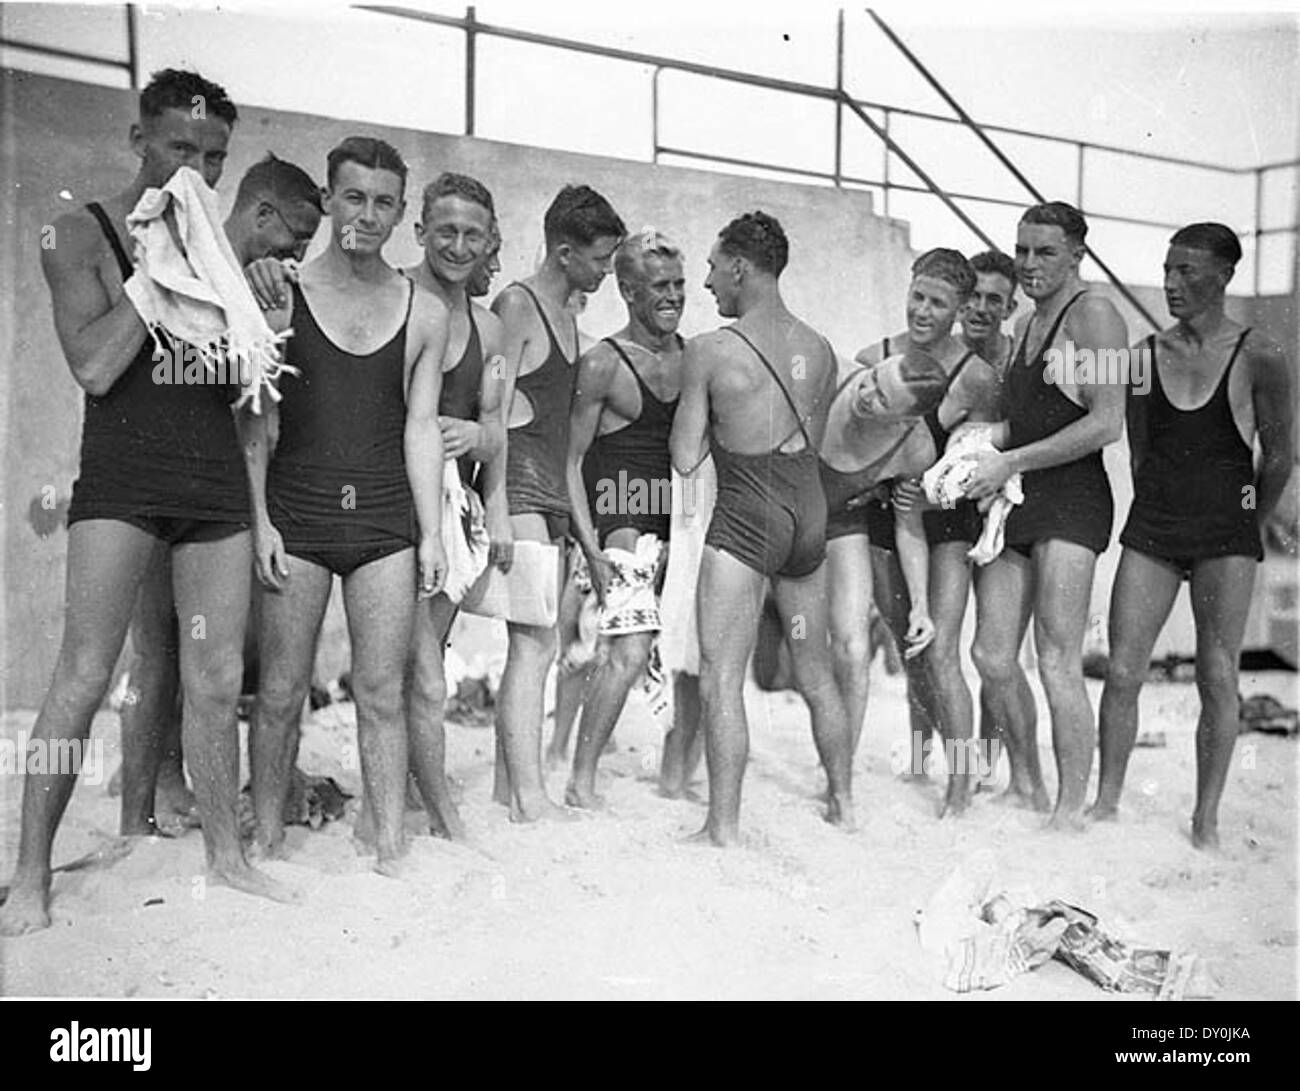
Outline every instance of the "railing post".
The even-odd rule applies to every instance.
[[[1260,295],[1261,277],[1262,235],[1263,237],[1262,219],[1263,179],[1264,173],[1263,168],[1256,168],[1254,172],[1255,176],[1254,209],[1254,244],[1255,248],[1254,261],[1253,293],[1256,298]]]
[[[1086,145],[1082,142],[1077,142],[1076,200],[1075,205],[1082,213],[1085,207],[1084,200],[1085,166],[1084,160]]]
[[[128,61],[130,86],[133,91],[140,90],[139,68],[138,33],[135,5],[128,2],[125,6]]]
[[[465,81],[465,134],[470,137],[475,134],[476,49],[476,9],[472,5],[467,7],[465,31],[466,35]]]
[[[834,179],[836,187],[841,187],[842,163],[842,146],[844,71],[844,50],[845,36],[844,11],[841,7],[837,13],[836,50],[836,89],[838,93],[835,104]]]
[[[883,216],[890,217],[890,197],[891,189],[890,166],[891,155],[889,142],[891,111],[886,107],[883,112],[883,130],[886,140],[882,142],[883,160],[882,178],[883,184]]]
[[[659,82],[662,71],[662,66],[656,66],[653,70],[652,77],[651,100],[652,144],[652,162],[657,163],[660,148],[659,129]]]

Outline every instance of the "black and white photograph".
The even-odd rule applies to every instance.
[[[762,1000],[1207,1002],[1191,1017],[1135,1016],[1080,1063],[1249,1064],[1250,1029],[1221,1002],[1297,1000],[1300,513],[1296,428],[1300,297],[1300,7],[1225,11],[1198,4],[986,5],[546,2],[250,3],[0,4],[0,570],[0,997],[70,1000]],[[147,1070],[150,1044],[85,1019],[50,1031],[49,1062],[113,1060]]]

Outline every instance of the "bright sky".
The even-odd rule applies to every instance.
[[[1085,16],[1035,8],[884,6],[882,16],[979,121],[1241,167],[1295,158],[1300,151],[1300,22],[1294,12],[1213,14],[1184,3],[1166,12],[1093,4]],[[149,6],[139,20],[142,69],[187,64],[226,85],[236,101],[449,132],[462,132],[464,113],[464,36],[457,31],[339,7],[222,4],[220,11]],[[835,5],[819,0],[766,5],[665,0],[634,7],[606,2],[485,0],[476,6],[479,20],[827,86],[835,77]],[[650,69],[481,37],[478,56],[477,136],[643,160],[651,158]],[[826,103],[666,72],[660,86],[660,144],[827,172],[833,164],[834,110]],[[1148,165],[1099,152],[1087,153],[1083,200],[1089,211],[1181,222],[1212,217],[1244,230],[1254,225],[1254,178]],[[890,131],[944,188],[1021,200],[1022,190],[971,136],[959,128],[894,116]],[[950,112],[858,7],[846,13],[845,89],[859,98],[946,114]],[[96,8],[16,4],[3,8],[4,36],[124,57],[121,5]],[[1075,149],[1001,135],[995,138],[1049,197],[1076,199]],[[1160,250],[1168,231],[1096,222],[1092,239],[1121,275],[1136,282],[1155,282],[1150,253]],[[888,212],[912,222],[913,245],[976,248],[977,242],[931,199],[894,192]],[[881,177],[881,145],[858,119],[845,117],[844,172],[861,177]],[[1262,205],[1266,226],[1295,222],[1299,202],[1295,169],[1266,174]],[[1294,262],[1289,236],[1274,236],[1266,245],[1261,271],[1264,291],[1288,291]],[[966,209],[999,242],[1008,246],[1018,211],[974,203]],[[111,72],[5,52],[3,61],[57,74],[114,81]],[[464,6],[416,1],[403,5],[462,17]],[[1248,286],[1254,266],[1249,258],[1238,274]],[[890,168],[893,180],[910,180],[896,160]]]

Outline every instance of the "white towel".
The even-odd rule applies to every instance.
[[[181,166],[161,189],[148,188],[126,220],[135,245],[136,272],[123,287],[162,353],[173,353],[178,342],[192,347],[208,370],[220,376],[222,368],[240,383],[241,393],[237,406],[251,400],[253,412],[260,412],[262,390],[274,401],[281,399],[275,385],[281,373],[297,371],[281,361],[278,345],[291,331],[276,335],[266,323],[221,224],[216,195],[195,170]],[[180,246],[163,213],[172,208]]]
[[[452,603],[459,603],[487,566],[490,547],[483,506],[478,494],[463,485],[457,459],[445,459],[444,466],[441,536],[447,561],[447,573],[443,591]]]
[[[960,426],[950,437],[943,455],[922,477],[922,484],[928,500],[950,510],[965,496],[975,470],[977,455],[997,451],[992,442],[993,424],[970,423]],[[985,515],[982,535],[966,555],[979,564],[986,565],[996,558],[1003,548],[1006,521],[1013,507],[1024,500],[1021,473],[1014,473],[1002,486]]]
[[[696,609],[696,594],[707,529],[712,517],[717,491],[716,469],[710,456],[692,474],[684,478],[674,471],[672,477],[673,495],[669,553],[660,605],[662,629],[659,646],[665,670],[699,675],[699,651]]]

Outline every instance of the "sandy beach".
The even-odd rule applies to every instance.
[[[1135,750],[1121,820],[1074,835],[1046,833],[1040,817],[999,804],[986,792],[960,821],[936,821],[941,783],[911,784],[892,773],[890,752],[907,741],[902,679],[886,675],[878,662],[856,782],[859,831],[848,835],[823,823],[814,796],[822,784],[803,706],[793,694],[748,691],[752,749],[743,805],[744,846],[727,852],[680,842],[703,822],[701,803],[660,799],[653,785],[663,730],[641,692],[634,693],[601,771],[609,812],[556,824],[516,827],[490,799],[492,729],[448,724],[448,760],[475,848],[423,836],[418,812],[407,816],[413,835],[407,877],[396,881],[376,875],[352,845],[350,820],[290,831],[291,858],[267,869],[306,892],[304,906],[281,906],[205,884],[201,835],[143,841],[113,866],[55,878],[52,929],[3,944],[3,993],[10,996],[234,997],[942,999],[952,996],[926,967],[912,919],[952,870],[982,848],[994,854],[999,882],[1091,909],[1114,936],[1145,946],[1193,950],[1208,961],[1219,999],[1296,998],[1296,742],[1254,733],[1240,739],[1221,814],[1223,849],[1215,856],[1193,850],[1186,833],[1194,792],[1194,685],[1149,684],[1142,698],[1143,731],[1164,731],[1166,746]],[[100,784],[80,783],[56,843],[56,863],[76,857],[115,835],[118,809],[106,783],[117,762],[118,716],[106,710],[94,723],[106,762]],[[305,722],[301,766],[359,792],[353,708],[345,703],[325,707]],[[1115,999],[1063,965],[1052,962],[979,999]],[[0,777],[0,874],[10,875],[16,854],[21,777]],[[1294,705],[1294,674],[1243,675],[1244,693],[1269,692]],[[30,730],[34,713],[13,712],[4,721],[5,739]],[[1039,708],[1044,769],[1052,770],[1045,708]],[[560,797],[567,771],[551,774],[551,794]]]

